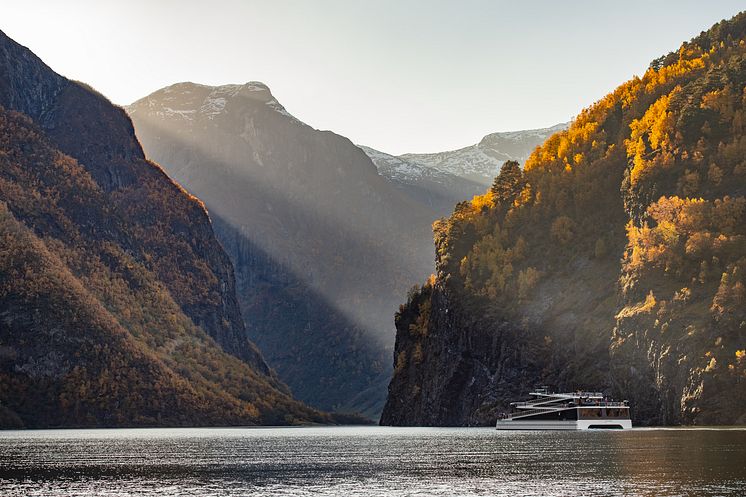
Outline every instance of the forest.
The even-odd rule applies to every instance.
[[[522,171],[517,163],[506,162],[489,191],[457,205],[451,217],[433,224],[438,272],[424,286],[413,289],[397,316],[396,368],[382,422],[390,424],[481,424],[506,407],[505,401],[540,383],[568,389],[602,387],[607,391],[636,404],[635,420],[644,424],[746,422],[746,292],[746,135],[746,14],[718,24],[673,52],[653,61],[645,73],[626,82],[592,106],[580,112],[567,130],[556,133],[533,152]],[[458,391],[467,375],[477,376],[465,393]],[[491,343],[487,352],[476,346]],[[439,379],[433,370],[446,371]],[[408,414],[402,406],[415,405]]]

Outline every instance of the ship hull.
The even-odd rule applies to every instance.
[[[618,419],[610,420],[596,419],[555,421],[547,420],[516,420],[507,419],[503,420],[498,420],[496,427],[499,430],[576,430],[615,429],[632,429],[631,419]]]

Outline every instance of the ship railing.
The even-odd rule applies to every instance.
[[[564,392],[557,392],[551,393],[547,391],[537,390],[530,393],[530,395],[537,395],[551,397],[555,396],[561,398],[565,398],[572,397],[577,398],[581,397],[598,398],[603,398],[604,394],[601,392],[586,391]]]
[[[568,398],[552,398],[554,399],[549,399],[529,401],[517,402],[510,404],[516,408],[527,407],[553,407],[551,408],[560,407],[574,407],[569,404],[574,402],[574,399]]]
[[[553,403],[562,402],[566,402],[566,399],[552,399],[554,400],[538,401],[533,401],[517,402],[512,404],[513,406],[518,407],[524,407],[541,406],[545,405],[550,407]]]
[[[535,407],[554,407],[558,408],[563,407],[621,407],[628,406],[628,403],[624,401],[609,401],[587,400],[583,402],[578,402],[572,401],[572,406],[565,398],[562,404],[552,402],[562,402],[562,400],[551,401],[536,401],[516,402],[511,404],[516,408]]]
[[[604,397],[604,393],[600,392],[580,391],[578,392],[573,392],[572,395],[579,397]]]
[[[585,397],[581,398],[577,397],[570,398],[566,397],[564,398],[556,397],[558,398],[529,400],[518,402],[512,402],[511,405],[515,407],[550,406],[555,403],[558,405],[567,405],[570,401],[576,405],[588,405],[615,406],[626,405],[626,401],[610,400],[602,400],[594,398]]]
[[[582,405],[571,405],[567,404],[559,405],[549,405],[532,409],[525,409],[517,410],[511,413],[509,417],[514,418],[528,416],[539,413],[554,412],[561,410],[582,407],[592,408],[609,407],[629,407],[627,403],[623,402],[607,402],[603,403]]]
[[[570,397],[547,397],[547,398],[516,402],[512,403],[513,406],[520,407],[528,407],[536,405],[537,406],[542,405],[550,406],[553,404],[565,404],[574,400]]]
[[[519,417],[529,416],[535,414],[542,413],[553,412],[565,409],[565,407],[558,407],[549,407],[541,409],[524,410],[516,412],[511,413],[511,418],[515,419]]]

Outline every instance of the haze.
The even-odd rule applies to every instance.
[[[4,2],[0,29],[35,52],[54,69],[72,79],[84,80],[117,104],[127,104],[163,86],[182,80],[218,84],[259,80],[267,83],[283,105],[300,119],[319,129],[330,129],[361,143],[392,153],[441,151],[465,146],[494,131],[543,127],[567,120],[633,74],[641,74],[651,60],[699,33],[702,28],[733,15],[744,6],[740,1],[708,1],[706,11],[701,1],[654,2],[646,1],[611,2],[583,1],[568,2],[436,1],[242,1],[54,1]]]

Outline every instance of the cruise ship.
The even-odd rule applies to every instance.
[[[630,409],[628,401],[616,402],[608,400],[601,392],[550,393],[547,388],[540,388],[529,394],[533,399],[523,402],[510,403],[513,411],[497,420],[496,426],[497,430],[578,430],[601,429],[631,429]]]

